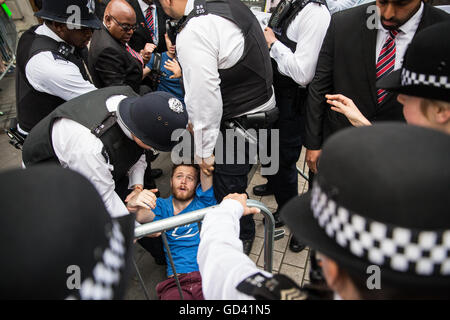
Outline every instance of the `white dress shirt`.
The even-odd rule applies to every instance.
[[[400,69],[403,63],[403,59],[407,48],[412,40],[416,32],[422,17],[424,5],[423,1],[418,11],[405,23],[399,28],[399,32],[395,38],[396,53],[395,54],[395,65],[394,70]],[[377,32],[376,53],[376,57],[375,64],[377,63],[378,57],[381,50],[389,35],[389,31],[385,29],[380,22],[380,27]]]
[[[270,53],[271,56],[277,63],[280,73],[291,78],[300,85],[306,87],[312,80],[314,76],[319,54],[322,44],[324,38],[330,22],[331,17],[326,6],[315,3],[308,3],[294,19],[287,28],[287,37],[291,40],[297,43],[295,52],[294,53],[280,41],[273,43]]]
[[[158,28],[157,9],[155,4],[149,5],[143,1],[142,0],[138,0],[138,3],[140,7],[144,17],[145,19],[146,17],[147,10],[150,6],[152,12],[154,24],[154,44],[157,45],[159,41]]]
[[[206,158],[212,155],[220,129],[223,108],[223,104],[221,95],[219,69],[226,69],[235,65],[242,56],[244,47],[244,37],[239,27],[229,20],[216,15],[208,14],[192,18],[186,26],[177,37],[177,57],[183,69],[183,77],[185,89],[185,101],[190,121],[193,125],[195,133],[194,137],[196,152],[198,156]],[[269,110],[276,106],[274,94],[269,101],[251,112],[257,112]],[[194,0],[188,0],[185,10],[186,16],[193,10]]]
[[[242,241],[239,239],[240,219],[243,213],[243,206],[236,200],[226,199],[217,208],[213,209],[205,215],[202,225],[200,236],[200,243],[197,256],[197,260],[202,280],[203,296],[208,300],[246,300],[254,298],[239,291],[235,288],[244,280],[254,274],[259,272],[268,277],[273,277],[270,273],[259,269],[249,257],[243,253]]]
[[[373,2],[375,1],[373,0],[327,0],[326,3],[327,1],[328,8],[331,14],[350,8],[358,6],[366,3]]]
[[[80,72],[79,68],[73,63],[69,61],[61,59],[55,59],[51,51],[43,51],[33,56],[28,62],[25,68],[25,73],[28,81],[35,90],[59,97],[67,101],[86,93],[97,89],[93,84],[85,80]],[[65,42],[44,24],[35,29],[35,33],[49,37],[59,42]]]
[[[52,142],[55,153],[63,167],[67,167],[82,174],[91,181],[101,196],[109,213],[113,217],[117,217],[125,215],[129,213],[125,205],[115,191],[115,184],[112,173],[113,169],[113,165],[107,162],[102,154],[103,144],[100,139],[94,136],[88,128],[70,119],[63,118],[55,121],[52,131]],[[129,188],[137,184],[143,184],[144,175],[147,164],[145,160],[145,155],[143,154],[136,164],[129,171]],[[116,111],[119,103],[126,96],[112,96],[106,103],[107,107],[110,112]],[[130,133],[125,131],[125,127],[121,126],[127,136],[131,139]]]

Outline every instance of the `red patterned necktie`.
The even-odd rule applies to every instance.
[[[143,67],[144,65],[144,64],[142,56],[134,50],[127,44],[126,43],[126,48],[129,53],[136,59],[140,62]]]
[[[152,12],[152,8],[150,7],[148,7],[146,14],[146,22],[148,27],[150,31],[153,42],[155,41],[154,34],[154,21]]]
[[[397,29],[396,30],[389,31],[389,35],[386,41],[381,50],[377,60],[376,69],[376,80],[380,79],[394,70],[395,64],[396,47],[395,42],[395,38],[398,33]],[[387,95],[387,91],[382,89],[377,89],[377,101],[379,105]]]

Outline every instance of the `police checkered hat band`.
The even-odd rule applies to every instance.
[[[398,226],[387,224],[361,216],[341,206],[328,196],[321,188],[316,181],[313,186],[311,197],[311,207],[313,214],[319,225],[338,245],[350,251],[354,255],[367,260],[375,264],[400,272],[411,273],[422,276],[450,276],[450,230],[424,230],[410,229]]]
[[[439,88],[450,89],[449,77],[445,76],[432,75],[428,74],[417,73],[409,70],[403,67],[401,74],[401,82],[402,86],[419,85],[431,86]]]
[[[125,240],[119,222],[113,221],[112,231],[110,232],[109,245],[103,252],[99,260],[92,271],[92,275],[84,279],[77,294],[68,296],[65,300],[75,300],[79,299],[84,300],[110,300],[114,298],[114,291],[119,284],[121,279],[121,270],[125,267],[126,259],[125,260],[126,249]]]

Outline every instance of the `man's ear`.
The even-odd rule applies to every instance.
[[[336,291],[339,281],[340,272],[340,268],[339,267],[335,261],[325,256],[321,255],[321,266],[326,280],[329,287],[330,288],[334,291]]]
[[[441,106],[432,106],[432,115],[437,124],[445,124],[449,122],[450,122],[450,108],[446,108]]]

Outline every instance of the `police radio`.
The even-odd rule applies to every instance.
[[[167,19],[166,22],[166,31],[169,38],[173,45],[176,45],[176,38],[178,30],[179,25],[178,21],[170,19]]]
[[[295,0],[282,0],[277,6],[275,10],[271,16],[268,23],[268,27],[272,29],[276,29],[280,27],[281,23],[286,16],[289,12],[291,10],[292,4]]]

